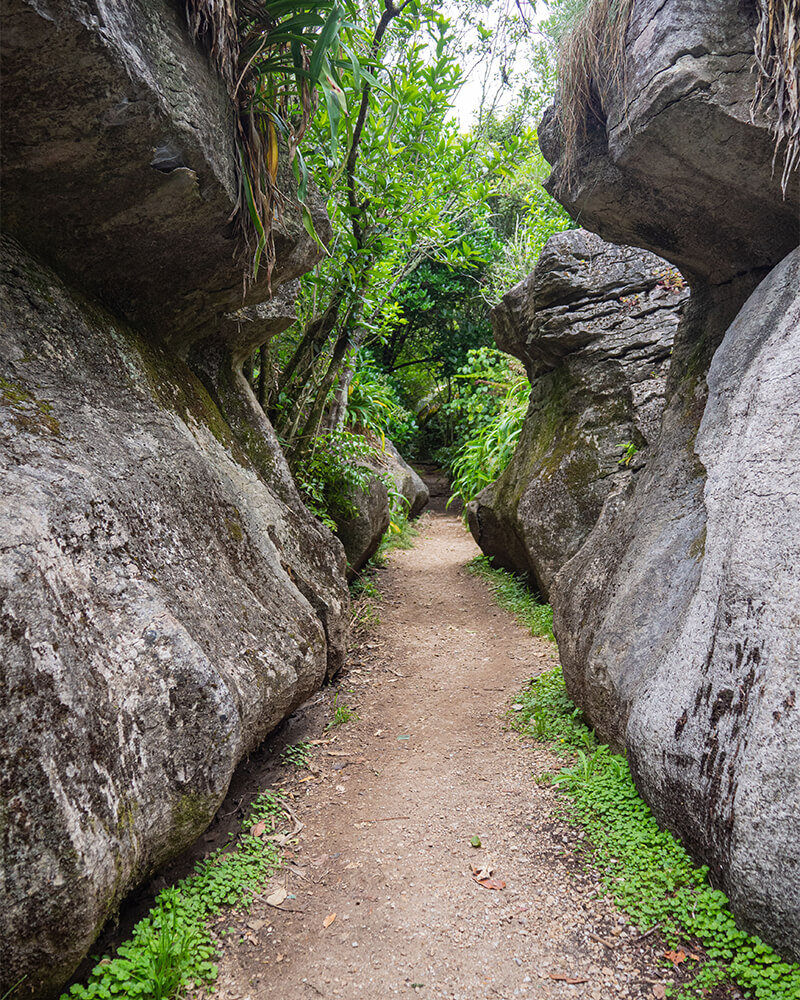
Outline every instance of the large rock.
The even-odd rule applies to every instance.
[[[1,66],[3,83],[2,204],[3,228],[76,284],[161,340],[180,346],[219,330],[221,316],[242,306],[242,273],[245,260],[230,218],[237,198],[234,112],[224,84],[213,72],[207,55],[190,39],[184,20],[184,4],[163,0],[97,0],[2,0]],[[300,214],[287,198],[275,230],[277,262],[272,280],[276,287],[311,268],[320,254],[304,230]],[[322,239],[330,236],[330,225],[319,201],[312,202],[315,225]],[[268,298],[264,268],[257,284],[250,288],[246,305]],[[297,189],[284,156],[279,184],[287,196]]]
[[[383,448],[378,457],[394,480],[396,490],[402,498],[405,504],[405,514],[409,520],[416,517],[425,509],[429,501],[430,497],[428,488],[416,471],[408,464],[395,446],[390,440],[386,439],[383,444]]]
[[[481,548],[500,566],[528,576],[546,598],[556,573],[577,552],[594,526],[609,494],[625,492],[647,462],[648,449],[659,430],[666,373],[681,305],[687,295],[683,280],[666,262],[645,251],[609,244],[583,229],[556,234],[547,242],[534,272],[506,295],[491,314],[498,346],[524,361],[532,384],[531,402],[514,456],[503,474],[467,506],[470,530]],[[627,442],[638,451],[626,461],[622,446]]]
[[[706,388],[705,366],[718,340],[720,304],[695,301],[677,342],[672,391],[659,446],[625,505],[617,498],[607,505],[590,539],[558,575],[553,590],[556,632],[569,689],[607,741],[626,746],[639,787],[659,818],[679,835],[695,856],[708,864],[745,926],[757,931],[795,958],[800,957],[800,716],[795,708],[799,661],[800,590],[796,573],[800,524],[797,383],[800,376],[800,260],[797,250],[762,282],[730,327],[714,357]]]
[[[568,688],[606,741],[627,748],[637,783],[658,817],[679,835],[729,895],[738,919],[791,957],[800,959],[800,727],[795,709],[800,611],[798,586],[797,381],[800,328],[798,260],[800,185],[795,171],[782,195],[780,159],[773,175],[771,123],[761,108],[750,121],[755,7],[730,1],[687,4],[634,0],[622,71],[592,85],[600,115],[568,165],[553,114],[540,131],[545,154],[555,166],[548,186],[564,204],[605,237],[649,248],[683,268],[693,294],[675,338],[661,431],[644,468],[624,490],[611,494],[584,545],[558,573],[551,589],[557,635]]]
[[[544,155],[555,168],[545,187],[586,227],[614,242],[644,247],[673,262],[684,272],[718,285],[743,272],[775,265],[797,244],[800,213],[800,176],[794,172],[784,199],[781,190],[781,155],[773,171],[774,140],[770,130],[771,120],[759,109],[751,120],[755,84],[754,35],[758,5],[730,0],[634,0],[619,72],[610,67],[611,55],[601,56],[601,63],[608,68],[605,81],[590,81],[597,108],[586,113],[587,132],[579,135],[578,155],[572,167],[565,163],[557,117],[551,110],[538,130]]]
[[[390,524],[391,518],[391,504],[383,469],[378,461],[370,462],[365,461],[361,465],[365,473],[365,483],[351,490],[347,497],[343,497],[332,514],[336,523],[336,535],[342,543],[347,557],[348,577],[352,578],[362,569],[377,550]]]
[[[4,237],[0,397],[0,711],[0,996],[25,975],[16,995],[47,997],[58,991],[131,887],[189,844],[212,818],[238,761],[340,665],[344,656],[348,601],[342,545],[303,507],[273,431],[240,371],[243,358],[293,320],[293,279],[314,264],[322,252],[304,230],[285,158],[272,299],[264,275],[242,296],[244,261],[230,221],[237,199],[233,108],[205,53],[188,36],[181,3],[165,0],[84,3],[80,0],[3,0],[2,227],[26,247]],[[329,233],[327,219],[316,209],[317,232]]]
[[[0,789],[2,840],[0,931],[0,992],[28,973],[24,993],[45,995],[65,980],[129,888],[192,841],[212,818],[237,762],[341,663],[348,600],[341,547],[300,504],[278,445],[267,425],[261,428],[262,450],[270,455],[269,479],[258,456],[252,458],[198,378],[184,365],[149,345],[119,320],[71,292],[14,245],[4,250],[0,379],[0,523],[3,527],[0,554]],[[242,375],[230,374],[243,405],[256,405]]]
[[[377,551],[391,523],[393,508],[398,507],[409,518],[417,516],[429,502],[429,492],[422,480],[403,458],[390,440],[386,439],[380,444],[374,443],[374,454],[360,461],[359,465],[365,474],[363,484],[349,491],[348,495],[341,497],[332,512],[336,525],[336,534],[344,546],[348,564],[348,575],[353,578]]]

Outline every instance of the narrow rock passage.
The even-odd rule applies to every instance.
[[[623,959],[598,939],[615,940],[622,923],[607,904],[591,899],[592,885],[563,854],[566,827],[552,819],[554,795],[550,787],[536,784],[531,774],[559,767],[556,757],[505,729],[503,713],[527,679],[554,663],[555,646],[534,638],[494,605],[486,588],[465,569],[478,550],[456,516],[439,511],[427,515],[414,550],[396,552],[378,580],[382,592],[381,623],[340,690],[339,700],[356,708],[359,718],[323,734],[314,754],[314,777],[298,773],[292,784],[295,810],[304,826],[295,862],[275,880],[292,894],[279,912],[261,897],[226,942],[217,995],[223,1000],[332,997],[379,999],[400,995],[467,1000],[522,997],[636,997],[654,995],[633,964],[639,951],[631,946]],[[470,866],[488,867],[504,888],[492,891],[475,882]],[[475,834],[482,840],[480,850],[469,844]]]

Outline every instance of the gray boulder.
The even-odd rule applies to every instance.
[[[269,298],[265,269],[243,303],[242,273],[245,260],[231,218],[237,195],[234,111],[224,83],[214,72],[207,54],[191,40],[184,18],[185,4],[162,0],[3,0],[3,29],[0,38],[0,66],[3,82],[2,205],[3,229],[74,284],[157,338],[179,348],[219,330],[222,315]],[[275,288],[310,269],[321,254],[303,228],[300,212],[288,208],[297,185],[283,156],[279,185],[288,199],[274,229],[277,260],[272,282]],[[319,197],[310,201],[316,230],[324,241],[332,231]]]
[[[659,819],[676,833],[727,892],[739,920],[794,959],[800,958],[799,747],[794,687],[798,673],[797,625],[800,605],[797,583],[796,382],[799,321],[797,303],[800,182],[795,171],[781,192],[781,156],[773,175],[772,118],[760,108],[749,117],[756,77],[752,72],[756,8],[731,1],[684,5],[635,0],[626,37],[623,72],[591,82],[598,110],[571,164],[565,162],[562,137],[552,112],[540,130],[543,149],[554,168],[548,187],[565,205],[606,238],[642,246],[665,257],[686,272],[693,293],[675,337],[660,434],[649,450],[647,465],[623,490],[610,494],[586,542],[556,576],[550,591],[567,687],[604,739],[627,749],[637,783]]]
[[[378,462],[367,464],[365,460],[363,467],[369,476],[364,485],[351,491],[332,514],[336,523],[336,535],[342,543],[347,557],[348,577],[352,579],[376,552],[390,524],[391,512],[389,493]]]
[[[66,979],[127,890],[191,842],[214,816],[237,762],[341,664],[348,603],[341,546],[301,505],[277,442],[265,420],[260,432],[262,455],[251,458],[203,384],[186,365],[150,346],[121,321],[84,301],[11,244],[4,248],[0,380],[0,610],[0,795],[3,823],[0,929],[0,985],[4,993],[24,972],[34,994],[45,996]],[[242,407],[256,405],[241,374],[229,397],[238,392]],[[262,459],[270,456],[269,479]]]
[[[707,864],[745,926],[765,936],[790,956],[800,958],[800,720],[795,705],[800,657],[797,626],[800,602],[797,574],[798,490],[798,352],[800,348],[800,251],[794,251],[755,291],[728,330],[705,379],[702,355],[709,356],[716,340],[705,309],[695,300],[678,341],[696,348],[679,356],[659,447],[625,504],[610,501],[586,544],[558,575],[553,590],[556,632],[569,689],[605,739],[626,746],[637,783],[659,819],[679,835],[695,857]],[[698,356],[696,339],[703,325],[710,338]]]
[[[682,277],[663,260],[645,251],[609,244],[583,229],[556,234],[547,242],[534,272],[506,295],[491,314],[498,346],[524,361],[532,384],[530,405],[514,456],[503,474],[467,506],[470,530],[483,551],[500,566],[528,576],[546,599],[557,571],[577,552],[594,526],[608,497],[625,492],[647,462],[648,448],[658,433],[673,337],[687,292]],[[622,445],[627,443],[637,451],[626,460]]]
[[[392,442],[386,438],[382,451],[378,455],[379,462],[384,465],[394,480],[396,489],[405,502],[406,507],[405,514],[410,519],[417,517],[425,508],[429,501],[430,497],[428,488],[416,471],[408,464]]]
[[[772,119],[759,108],[751,118],[755,86],[754,37],[758,5],[729,0],[698,0],[692,3],[664,3],[659,0],[634,0],[619,72],[610,67],[611,55],[601,56],[601,63],[609,69],[606,80],[589,80],[596,107],[585,114],[586,132],[579,132],[577,157],[571,166],[565,162],[557,113],[549,111],[537,132],[543,151],[554,170],[545,187],[586,227],[616,243],[644,247],[672,262],[684,272],[718,285],[744,272],[775,265],[797,244],[800,213],[800,175],[792,173],[785,197],[781,193],[782,155],[773,171],[774,138],[771,131]]]
[[[337,535],[344,547],[348,563],[348,575],[352,578],[362,569],[378,549],[391,521],[394,498],[390,494],[389,488],[394,480],[394,488],[405,503],[408,518],[417,516],[428,503],[429,492],[422,480],[405,461],[391,441],[386,439],[382,444],[376,443],[374,457],[364,459],[359,463],[367,474],[364,485],[351,491],[333,512]]]
[[[303,507],[275,436],[241,372],[242,359],[293,319],[292,279],[312,266],[322,253],[303,228],[286,159],[271,300],[265,275],[242,296],[243,263],[230,221],[236,198],[234,123],[228,92],[183,23],[183,5],[166,0],[86,4],[77,0],[3,0],[2,226],[3,240],[0,358],[0,889],[0,996],[25,975],[20,995],[55,996],[130,888],[190,844],[214,816],[238,761],[342,664],[349,612],[342,545]],[[319,204],[314,209],[318,234],[330,232]]]

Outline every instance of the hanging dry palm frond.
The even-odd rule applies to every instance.
[[[339,33],[345,25],[343,3],[348,0],[238,0],[187,0],[187,16],[192,35],[204,42],[236,106],[236,141],[239,157],[239,192],[234,214],[239,223],[249,259],[244,285],[255,280],[263,263],[269,282],[275,261],[273,226],[280,209],[280,193],[276,184],[281,144],[286,148],[297,179],[304,226],[312,237],[317,238],[306,202],[308,175],[298,147],[317,107],[316,88],[337,77],[333,56],[340,43]]]
[[[202,41],[206,46],[220,74],[228,86],[229,92],[233,93],[235,76],[238,71],[239,57],[239,33],[236,0],[187,0],[186,5],[187,18],[192,35]]]
[[[558,113],[563,145],[564,178],[570,184],[577,158],[580,140],[586,138],[592,119],[605,124],[606,102],[611,90],[624,87],[625,41],[633,0],[590,0],[561,43],[558,61]]]
[[[782,145],[784,160],[781,182],[784,198],[791,172],[800,166],[800,0],[758,0],[759,18],[755,39],[755,52],[757,79],[752,112],[759,108],[771,119],[771,130],[775,138],[774,166]]]

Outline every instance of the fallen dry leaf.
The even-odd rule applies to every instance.
[[[282,903],[286,900],[288,893],[283,887],[279,887],[266,898],[266,903],[271,906],[276,907],[280,907]]]
[[[492,890],[503,890],[506,886],[506,881],[490,878],[486,878],[480,879],[476,878],[475,880],[477,883],[485,888]]]
[[[677,951],[664,951],[664,957],[671,962],[676,966],[686,961],[687,955],[682,949]]]
[[[259,837],[265,832],[267,823],[263,820],[262,820],[252,826],[250,832],[253,837]]]
[[[575,985],[589,982],[590,980],[585,977],[571,977],[567,975],[559,973],[553,973],[548,973],[550,979],[563,982],[570,985]]]
[[[659,1000],[663,1000],[666,996],[666,986],[660,984],[653,987],[653,996]]]
[[[337,915],[335,912],[330,914],[323,920],[323,926],[326,930],[335,920]]]
[[[486,879],[493,873],[493,869],[490,865],[481,866],[471,865],[470,868],[474,877],[478,880]]]

